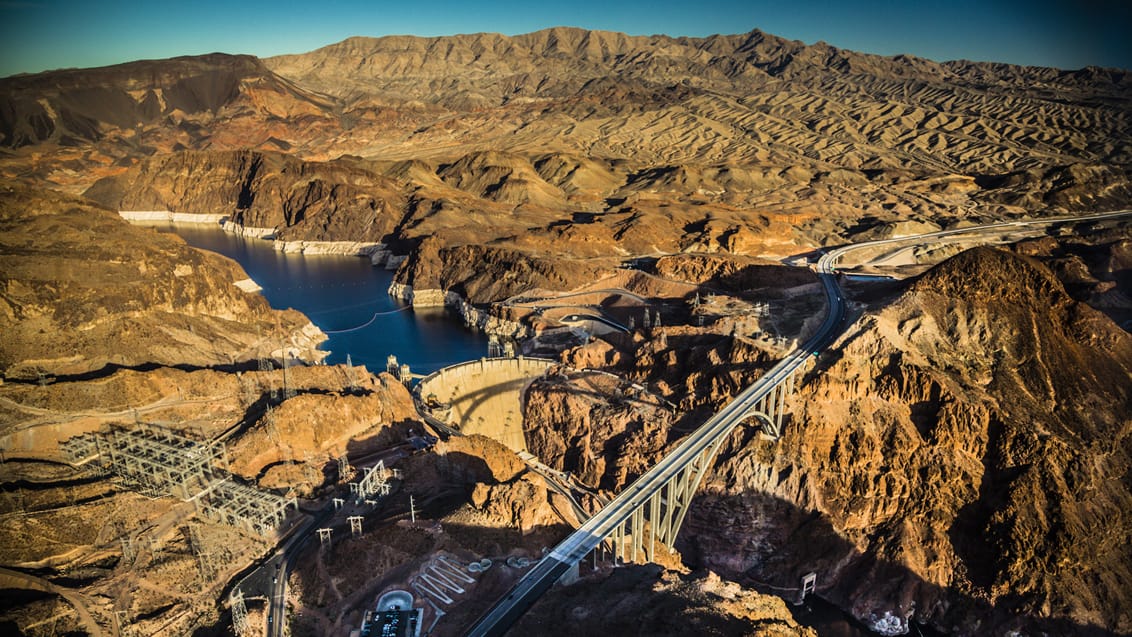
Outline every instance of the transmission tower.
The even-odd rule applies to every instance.
[[[350,354],[347,354],[345,374],[347,378],[347,384],[346,388],[348,393],[355,393],[360,389],[357,381],[354,376],[352,358]]]
[[[237,588],[232,591],[229,600],[232,616],[232,622],[234,630],[238,636],[243,637],[248,631],[247,611],[242,590]]]
[[[189,532],[190,546],[192,553],[197,557],[199,570],[201,574],[202,580],[207,581],[213,577],[214,571],[211,557],[211,553],[206,551],[202,539],[198,525],[190,524],[187,527]]]
[[[136,556],[136,549],[129,535],[123,535],[120,539],[122,550],[123,559],[127,562],[133,561]]]
[[[273,371],[273,364],[271,360],[267,358],[261,358],[259,361],[259,369],[261,372],[265,372],[264,376],[267,380],[269,388],[269,394],[270,400],[274,402],[280,397],[274,385],[271,374],[266,372]]]
[[[290,358],[285,349],[283,353],[282,372],[283,396],[284,400],[290,399],[296,395],[296,389],[288,384],[287,370],[289,366],[289,362]]]

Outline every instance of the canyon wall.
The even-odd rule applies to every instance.
[[[308,241],[342,241],[379,243],[395,226],[402,214],[404,195],[400,186],[391,180],[349,160],[314,163],[277,153],[240,151],[202,152],[185,151],[148,160],[122,174],[104,178],[90,187],[85,195],[115,210],[131,211],[164,210],[187,213],[225,215],[230,223],[249,228],[273,228],[275,238],[285,242]]]
[[[931,623],[954,635],[973,635],[1009,629],[1064,634],[1101,634],[1132,629],[1126,590],[1131,590],[1132,490],[1123,478],[1132,459],[1132,338],[1096,310],[1072,300],[1049,270],[1037,262],[993,249],[974,249],[947,261],[919,279],[896,302],[854,325],[803,384],[792,402],[794,413],[781,442],[762,442],[739,430],[723,450],[693,507],[678,545],[691,560],[736,576],[782,585],[811,570],[819,573],[819,592],[885,632],[908,630],[907,619]]]
[[[7,377],[34,378],[40,373],[51,375],[83,374],[109,366],[172,365],[210,366],[228,365],[263,357],[319,360],[326,354],[314,348],[326,337],[298,312],[272,310],[261,295],[244,291],[236,284],[249,278],[239,265],[229,259],[189,247],[177,237],[130,225],[115,213],[69,196],[10,186],[0,193],[0,292],[0,326],[7,336],[0,342],[0,373]]]
[[[796,588],[802,573],[818,572],[818,592],[885,635],[908,631],[911,619],[957,635],[1041,631],[1051,634],[1106,634],[1132,628],[1125,591],[1131,590],[1132,491],[1123,478],[1132,459],[1132,338],[1097,310],[1073,299],[1047,265],[997,248],[964,252],[932,270],[858,320],[806,376],[793,397],[782,440],[764,440],[755,427],[741,424],[724,444],[691,509],[676,545],[687,563],[757,587]],[[599,343],[579,349],[567,357],[617,365],[680,403],[680,416],[643,415],[630,398],[542,380],[532,389],[527,407],[528,444],[543,460],[608,490],[620,490],[664,454],[683,435],[756,378],[774,356],[735,336],[682,333],[666,326],[629,355]],[[1064,252],[1039,242],[1018,245],[1020,251],[1058,255]],[[1053,262],[1073,273],[1072,260]],[[1094,281],[1087,290],[1110,289]]]

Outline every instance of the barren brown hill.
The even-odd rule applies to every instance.
[[[323,355],[313,349],[325,337],[301,313],[272,311],[263,297],[235,285],[248,276],[236,262],[188,246],[179,238],[128,225],[116,214],[76,198],[20,188],[6,188],[0,192],[0,331],[0,376],[34,379],[40,373],[51,375],[83,374],[111,365],[136,366],[151,364],[203,366],[226,365],[267,356],[281,357],[284,342],[291,353],[317,360]]]
[[[93,69],[74,69],[0,79],[0,145],[4,150],[1,170],[7,179],[46,180],[77,191],[90,185],[92,179],[119,172],[142,157],[191,149],[258,148],[293,151],[315,138],[323,139],[340,129],[333,114],[334,99],[309,92],[268,71],[260,60],[252,56],[212,55],[141,61]]]
[[[255,57],[212,54],[207,56],[141,61],[94,69],[73,69],[3,79],[4,108],[0,112],[0,138],[5,146],[16,148],[47,142],[73,146],[99,140],[112,128],[126,129],[165,121],[172,124],[191,116],[211,115],[216,119],[238,115],[242,111],[255,110],[260,115],[286,116],[319,111],[328,107],[331,101],[302,90],[272,74]],[[255,103],[254,97],[266,98],[270,93],[276,104]],[[186,132],[195,127],[181,123]]]
[[[717,218],[721,232],[757,232],[779,220],[796,230],[772,232],[774,241],[719,241],[720,251],[782,253],[909,218],[947,227],[964,220],[1042,211],[1118,207],[1132,199],[1132,79],[1125,70],[1089,68],[1077,71],[878,56],[784,40],[761,32],[704,38],[645,37],[563,28],[516,36],[482,34],[433,38],[354,38],[316,51],[264,60],[216,55],[11,78],[0,81],[5,152],[0,171],[6,178],[40,179],[77,192],[146,158],[142,172],[183,180],[189,164],[160,157],[191,148],[208,152],[250,148],[280,152],[319,162],[349,154],[371,162],[396,184],[352,182],[346,197],[387,201],[392,189],[412,193],[395,211],[405,217],[394,236],[407,239],[447,233],[446,244],[523,240],[520,249],[542,249],[565,240],[596,256],[705,249],[695,230]],[[335,205],[330,217],[290,232],[291,237],[352,240],[370,208]],[[294,222],[294,192],[254,192],[258,209],[276,209],[247,220]],[[131,190],[127,198],[183,205],[210,197],[202,192],[154,198]],[[614,213],[605,217],[570,217],[577,211]]]
[[[1132,80],[1125,71],[1098,69],[1076,71],[958,62],[943,64],[907,56],[885,57],[856,53],[820,43],[810,46],[759,32],[704,38],[647,37],[567,28],[556,28],[513,37],[481,34],[434,38],[354,38],[305,54],[266,59],[270,69],[303,85],[338,96],[362,118],[375,100],[396,108],[416,103],[442,108],[455,115],[396,139],[375,140],[374,153],[426,151],[443,137],[465,146],[489,142],[516,150],[555,149],[581,151],[588,156],[628,158],[651,163],[743,163],[858,168],[915,168],[934,172],[1001,173],[1020,168],[1085,161],[1127,163],[1130,158],[1129,100]]]

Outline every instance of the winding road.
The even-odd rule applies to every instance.
[[[33,575],[5,568],[0,568],[0,587],[11,589],[25,589],[41,591],[57,595],[67,601],[74,609],[79,623],[94,637],[103,637],[104,633],[99,625],[94,619],[88,608],[85,596],[71,589],[55,585],[47,580]]]

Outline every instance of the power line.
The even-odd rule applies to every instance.
[[[411,309],[411,306],[405,306],[405,307],[394,310],[383,312],[377,312],[366,322],[358,326],[337,330],[323,330],[324,333],[329,334],[338,334],[356,331],[363,329],[369,326],[380,316],[395,314]]]

